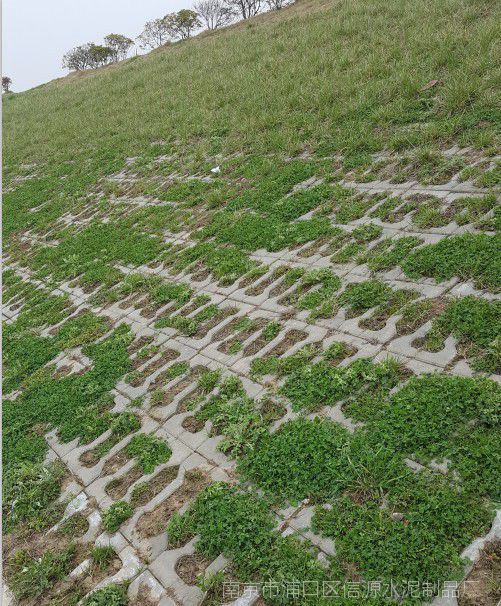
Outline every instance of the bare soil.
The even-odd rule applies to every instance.
[[[200,325],[193,337],[199,339],[203,337],[211,330],[219,324],[225,319],[229,316],[233,315],[239,311],[235,308],[231,307],[230,308],[226,308],[217,313],[212,319]]]
[[[132,470],[120,478],[116,478],[108,483],[104,491],[114,500],[119,500],[124,496],[131,485],[142,477],[143,473],[139,467],[135,466]]]
[[[124,448],[111,457],[105,464],[103,468],[102,475],[104,476],[112,474],[116,472],[128,462],[129,458],[126,452],[126,446]]]
[[[175,466],[167,467],[158,473],[147,483],[146,487],[137,498],[134,499],[134,507],[140,507],[145,505],[150,501],[178,476],[179,466]]]
[[[175,570],[177,574],[186,584],[191,586],[196,584],[198,575],[203,574],[210,562],[204,558],[198,552],[192,553],[194,554],[181,556],[177,561],[175,566]]]
[[[282,276],[286,273],[289,268],[286,266],[280,266],[274,270],[270,276],[261,282],[257,285],[246,290],[245,293],[248,296],[257,296],[263,293],[265,289]]]
[[[269,353],[270,356],[281,356],[288,352],[292,346],[307,338],[308,334],[304,331],[294,329],[287,332],[283,340],[274,348]]]
[[[153,336],[142,336],[132,342],[127,351],[128,351],[129,355],[131,355],[145,346],[149,344],[153,341]]]
[[[480,556],[466,580],[461,584],[458,599],[458,606],[498,606],[501,599],[501,539],[496,538],[491,541],[487,542],[480,554]]]
[[[197,433],[203,429],[206,424],[202,421],[198,420],[195,416],[188,416],[183,420],[182,425],[183,428],[191,433]]]
[[[206,472],[198,469],[194,469],[186,472],[183,484],[170,496],[151,512],[143,515],[139,520],[137,526],[137,530],[141,539],[158,535],[165,530],[165,528],[172,515],[177,511],[186,503],[194,499],[201,490],[210,483],[210,478]]]
[[[238,341],[242,342],[244,341],[254,334],[264,326],[267,321],[263,318],[259,318],[253,322],[252,326],[245,330],[241,331],[234,337],[224,342],[218,347],[218,351],[227,354],[233,344]]]

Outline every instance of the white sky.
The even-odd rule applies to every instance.
[[[145,22],[183,8],[189,8],[192,4],[192,0],[3,0],[3,36],[2,43],[3,75],[11,76],[13,83],[12,89],[17,92],[27,89],[68,73],[61,68],[61,61],[64,53],[75,46],[89,42],[100,43],[105,35],[112,33],[124,34],[134,39],[139,35]]]

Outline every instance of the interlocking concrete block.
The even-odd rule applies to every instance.
[[[153,603],[159,606],[177,606],[175,601],[170,597],[167,594],[164,588],[158,580],[153,575],[149,570],[145,570],[130,584],[128,592],[128,597],[132,604],[137,603],[134,601],[145,597]]]

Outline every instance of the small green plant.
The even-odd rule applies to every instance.
[[[165,440],[151,434],[139,433],[134,436],[127,446],[127,455],[132,458],[135,458],[138,466],[142,469],[143,473],[152,473],[157,465],[167,462],[170,458],[172,452]]]
[[[155,323],[155,328],[163,328],[168,327],[173,328],[177,330],[183,334],[190,336],[194,335],[198,329],[198,322],[193,318],[186,317],[179,315],[175,315],[177,316],[172,316],[163,318]]]
[[[384,240],[379,245],[369,251],[357,260],[360,262],[366,262],[370,270],[375,271],[380,271],[389,269],[398,265],[409,255],[412,250],[422,242],[417,236],[404,236],[393,240]]]
[[[163,402],[164,396],[164,392],[160,389],[156,389],[151,393],[151,397],[150,402],[151,406],[155,406],[159,405]]]
[[[439,282],[458,276],[464,279],[472,279],[478,287],[496,291],[501,287],[501,276],[497,260],[501,240],[501,236],[497,235],[490,236],[485,234],[465,234],[444,239],[437,243],[424,246],[412,252],[402,264],[402,268],[409,277],[415,278],[425,276],[433,277]]]
[[[153,345],[149,345],[145,347],[138,351],[137,356],[138,359],[147,359],[153,356],[157,353],[158,353],[160,349],[159,346]]]
[[[210,572],[204,575],[199,577],[197,581],[197,585],[204,593],[213,592],[221,592],[222,588],[225,578],[223,571],[219,571],[215,572]]]
[[[433,459],[440,460],[447,458],[450,462],[449,468],[455,469],[463,487],[476,494],[489,494],[495,499],[500,497],[496,467],[495,444],[499,439],[499,402],[501,391],[495,381],[435,374],[411,378],[404,386],[389,398],[381,398],[379,407],[369,407],[365,421],[368,426],[368,434],[375,444],[380,443],[413,459],[425,463]]]
[[[126,447],[126,451],[128,456],[136,459],[137,465],[142,469],[143,473],[148,474],[153,472],[157,465],[168,462],[172,452],[167,442],[159,437],[149,434],[140,433],[135,435]]]
[[[67,320],[57,332],[56,340],[60,349],[73,348],[81,346],[93,342],[107,332],[107,324],[105,320],[97,316],[90,311],[86,311],[74,318]]]
[[[149,489],[149,485],[146,481],[141,483],[137,484],[133,487],[130,500],[131,507],[135,507],[138,502],[141,498]]]
[[[251,318],[246,317],[242,317],[244,318],[239,319],[235,325],[235,330],[239,332],[248,330],[252,327],[254,322]]]
[[[184,544],[189,537],[196,535],[201,536],[195,547],[206,557],[210,559],[221,553],[232,559],[237,578],[251,578],[257,575],[264,579],[298,579],[305,578],[320,583],[328,578],[325,571],[305,544],[292,536],[284,537],[274,529],[275,524],[266,504],[251,494],[240,493],[236,488],[223,483],[217,482],[204,489],[182,517],[176,513],[172,518],[167,529],[170,545]]]
[[[127,591],[127,585],[111,584],[92,593],[86,597],[81,606],[127,606],[128,602]]]
[[[61,482],[66,472],[62,464],[56,463],[46,466],[41,463],[31,463],[27,462],[14,465],[4,472],[3,485],[4,531],[9,530],[19,523],[25,523],[34,530],[40,530],[51,523],[51,517],[46,515],[49,508],[59,495]]]
[[[489,523],[490,515],[479,499],[463,493],[458,499],[457,491],[438,475],[425,472],[415,474],[407,474],[395,479],[388,487],[383,500],[381,495],[369,495],[359,490],[351,490],[331,500],[329,509],[318,507],[315,512],[312,526],[315,531],[336,541],[336,556],[342,562],[355,562],[360,572],[369,578],[391,579],[397,591],[405,590],[409,578],[415,578],[420,587],[428,578],[438,578],[445,574],[462,575],[462,564],[452,555],[460,551],[464,535],[473,536],[483,532]],[[442,548],[433,550],[427,549],[430,539],[435,545],[439,540]],[[423,514],[431,510],[434,516]],[[421,599],[427,600],[423,592]]]
[[[358,242],[368,242],[377,238],[381,235],[383,230],[382,227],[371,223],[367,223],[358,227],[353,230],[352,235]]]
[[[303,363],[294,364],[287,375],[280,392],[291,400],[293,409],[298,410],[304,409],[311,411],[316,410],[326,405],[333,405],[337,402],[363,389],[386,392],[396,386],[400,382],[401,365],[393,359],[389,358],[383,362],[376,364],[367,359],[358,359],[348,366],[344,367],[336,367],[323,360],[314,364]]]
[[[479,175],[475,182],[477,186],[489,188],[493,188],[497,186],[501,183],[501,164],[498,160],[494,167],[486,171]]]
[[[37,598],[50,588],[58,581],[64,578],[71,570],[72,565],[76,550],[75,545],[71,545],[62,552],[47,551],[38,559],[32,559],[26,551],[18,551],[15,555],[11,564],[13,572],[9,580],[9,585],[17,599]]]
[[[88,521],[84,515],[80,513],[77,513],[72,515],[62,523],[58,529],[60,533],[69,538],[73,538],[78,537],[82,535],[88,530],[89,526]]]
[[[120,528],[121,524],[132,516],[133,512],[131,505],[123,501],[117,501],[110,506],[102,515],[102,522],[105,530],[110,533],[114,533]]]
[[[203,394],[207,394],[211,392],[216,386],[220,382],[221,372],[219,369],[214,371],[207,371],[202,374],[199,378],[198,382],[198,386],[201,390]]]
[[[111,422],[111,426],[110,428],[113,435],[120,438],[139,429],[141,425],[138,417],[133,413],[127,412],[123,412],[118,414]]]
[[[393,211],[404,202],[400,197],[390,197],[392,198],[387,198],[380,204],[370,213],[370,217],[374,218],[378,218],[384,221],[388,221]]]
[[[240,392],[243,392],[243,388],[241,379],[235,375],[229,375],[223,380],[221,384],[219,389],[219,393],[224,396],[230,396],[235,395]]]
[[[376,280],[369,280],[367,281],[348,285],[345,290],[339,297],[339,302],[343,305],[347,305],[357,314],[363,313],[369,309],[385,303],[390,298],[392,291],[390,287],[386,283]]]
[[[255,407],[254,401],[247,397],[241,392],[224,390],[220,395],[211,397],[200,409],[195,415],[198,420],[204,422],[210,419],[213,425],[213,431],[223,436],[218,448],[231,457],[235,457],[254,447],[259,438],[266,433],[266,424]]]
[[[238,341],[234,341],[228,349],[228,354],[230,355],[234,355],[238,353],[242,350],[242,344],[241,342],[237,340]]]
[[[101,417],[102,421],[106,420],[110,421],[111,436],[97,446],[94,450],[97,457],[101,458],[110,451],[112,447],[116,444],[125,436],[140,429],[141,425],[138,417],[134,413],[128,412],[122,412],[124,413],[119,413],[114,416],[110,415],[109,417]],[[142,403],[138,403],[135,405],[139,405]]]
[[[450,333],[459,339],[459,348],[467,357],[472,359],[472,364],[475,369],[493,373],[501,373],[501,347],[499,337],[501,333],[501,301],[491,301],[471,296],[449,302],[444,312],[433,320],[432,328],[425,338],[425,345],[433,350],[440,350],[443,346],[444,341]]]
[[[166,380],[172,380],[186,373],[189,369],[189,362],[175,362],[171,365],[170,365],[166,372]]]
[[[280,323],[276,321],[270,321],[262,331],[262,337],[267,341],[271,341],[279,334],[281,327]]]
[[[337,341],[332,343],[324,352],[324,359],[330,362],[338,362],[345,358],[348,355],[350,347],[344,342]]]
[[[343,264],[348,263],[353,260],[365,250],[365,245],[361,243],[357,242],[350,242],[337,252],[331,257],[331,261],[336,264]]]
[[[91,552],[91,556],[92,562],[94,566],[101,570],[105,570],[110,562],[112,561],[116,554],[112,546],[100,546],[98,547],[94,547]]]
[[[499,185],[497,75],[490,59],[499,13],[485,0],[376,1],[337,3],[325,0],[262,16],[218,33],[173,45],[79,78],[67,78],[4,98],[4,298],[7,320],[4,328],[3,507],[7,544],[23,540],[28,546],[16,565],[7,552],[6,571],[26,594],[17,601],[90,606],[124,606],[128,587],[111,585],[83,598],[112,566],[99,570],[111,553],[98,553],[86,579],[68,579],[77,589],[67,596],[64,558],[42,546],[44,531],[62,520],[61,473],[48,462],[48,431],[61,442],[100,443],[82,456],[82,465],[93,464],[126,436],[128,443],[106,467],[134,457],[132,475],[114,480],[116,488],[145,473],[155,473],[170,456],[169,444],[141,432],[139,408],[113,413],[116,393],[125,377],[162,408],[150,411],[159,421],[179,396],[179,409],[194,411],[185,428],[210,430],[224,452],[238,461],[235,486],[217,484],[194,496],[205,481],[183,484],[172,500],[187,503],[169,524],[168,540],[177,544],[195,536],[195,549],[210,561],[221,555],[232,561],[227,580],[274,582],[293,591],[303,583],[372,581],[401,590],[407,580],[460,579],[465,571],[459,557],[465,547],[491,527],[491,503],[499,500],[500,388],[486,378],[450,376],[468,367],[475,373],[500,373],[499,307],[494,296],[468,297],[468,285],[497,294],[501,285],[499,257],[501,213],[494,189]],[[410,376],[417,363],[358,359],[346,363],[356,352],[340,343],[322,350],[339,328],[374,343],[374,351],[389,351],[396,315],[398,337],[431,322],[432,328],[415,344],[421,358],[453,336],[457,357],[439,374]],[[163,359],[156,344],[174,334],[173,348],[208,353],[198,346],[210,330],[221,350],[234,355],[250,340],[243,362],[229,369],[244,374],[251,359],[251,377],[268,390],[263,402],[247,397],[257,386],[197,366]],[[288,500],[296,504],[317,506],[312,530],[335,541],[336,554],[320,563],[315,545],[279,530],[275,513]],[[167,465],[151,482],[135,483],[129,507],[145,504],[175,470]],[[47,537],[65,544],[84,530],[83,520],[72,516]],[[239,297],[271,295],[285,312],[268,325],[266,301],[252,310]],[[261,596],[271,606],[318,606],[318,596]],[[316,343],[288,356],[287,346],[298,337],[302,320],[315,325],[303,328]],[[421,299],[433,280],[451,282],[435,291],[462,294],[458,299]],[[221,602],[219,575],[201,582],[207,602]],[[457,177],[485,190],[471,196],[458,193]],[[436,196],[415,193],[422,184],[445,184]],[[336,415],[357,423],[353,432],[325,418]],[[399,288],[400,269],[420,287]],[[110,524],[118,524],[123,501],[110,510]],[[447,225],[434,237],[411,234]],[[271,426],[292,409],[294,421]],[[433,468],[411,471],[405,459]],[[387,598],[367,598],[368,606],[382,605]],[[405,606],[427,600],[405,595]],[[235,321],[221,324],[235,310]],[[359,185],[378,180],[375,188]]]
[[[134,370],[126,375],[125,380],[128,384],[133,385],[139,385],[143,376],[142,372],[139,370]]]

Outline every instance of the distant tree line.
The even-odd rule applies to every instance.
[[[63,67],[72,70],[84,70],[90,68],[94,68],[125,59],[130,49],[134,44],[133,40],[120,34],[109,34],[104,39],[104,45],[92,43],[83,44],[74,48],[65,54],[63,58]]]
[[[151,50],[173,41],[180,40],[185,40],[191,37],[193,33],[204,27],[208,30],[214,30],[227,25],[238,18],[247,19],[256,15],[265,7],[271,10],[279,10],[295,0],[198,0],[194,6],[194,10],[184,9],[147,22],[140,35],[136,39],[140,48]],[[76,47],[66,53],[63,58],[63,67],[73,71],[85,70],[99,67],[125,59],[135,43],[132,39],[120,34],[109,34],[104,39],[104,44],[87,43]],[[3,84],[3,91],[7,93],[4,82]]]

